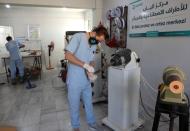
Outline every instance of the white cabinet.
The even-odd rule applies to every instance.
[[[138,127],[142,124],[139,120],[138,116],[139,106],[139,99],[140,79],[140,67],[136,67],[128,69],[123,67],[110,67],[108,73],[108,117],[103,120],[103,123],[107,125],[116,131],[132,131]]]

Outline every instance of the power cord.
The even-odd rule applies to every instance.
[[[148,116],[152,119],[154,119],[154,117],[155,116],[151,115],[151,112],[150,114],[147,108],[146,109],[144,102],[143,103],[142,92],[140,88],[140,99],[142,106],[143,109]],[[151,86],[150,82],[149,84],[148,82],[142,74],[141,73],[141,77],[144,83],[144,84],[148,84],[146,85],[153,90],[154,92],[158,92]],[[159,122],[167,122],[171,121],[168,119],[166,120],[162,120]]]
[[[145,106],[142,98],[142,93],[140,89],[140,98],[141,104],[143,108],[143,109],[148,116],[152,119],[154,119],[154,116],[151,115]],[[166,120],[160,120],[160,122],[169,122],[171,120],[168,119]]]
[[[146,79],[142,73],[141,74],[141,79],[143,80],[144,84],[146,84],[150,89],[156,93],[157,93],[157,90],[152,87],[154,86],[151,86],[151,85]]]

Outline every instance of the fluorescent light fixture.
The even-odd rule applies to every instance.
[[[6,8],[10,8],[12,7],[8,4],[6,4],[5,6]]]

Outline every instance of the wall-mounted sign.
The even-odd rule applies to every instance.
[[[129,6],[129,20],[130,24],[129,31],[129,36],[132,37],[146,37],[175,36],[190,36],[190,14],[189,16],[190,10],[190,0],[136,0],[138,1],[131,0],[131,2]]]
[[[40,38],[40,25],[28,25],[28,39],[31,40],[39,40]]]

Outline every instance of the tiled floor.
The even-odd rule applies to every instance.
[[[67,95],[66,94],[67,92],[65,87],[61,80],[57,76],[57,71],[53,72],[48,72],[43,76],[42,80],[33,81],[37,86],[37,88],[29,90],[24,87],[27,85],[19,85],[14,86],[6,84],[0,87],[0,125],[9,125],[17,127],[19,131],[72,131],[70,123],[70,119],[68,109]],[[107,113],[107,104],[97,104],[99,105],[94,105],[94,109],[96,117],[99,123],[101,123],[101,119],[105,117]],[[85,120],[85,115],[82,105],[81,108],[81,131],[87,131],[87,126]],[[111,131],[111,130],[105,127],[105,131]]]
[[[52,71],[44,74],[41,80],[33,81],[37,86],[37,88],[29,90],[25,89],[26,84],[14,86],[7,84],[0,86],[0,125],[8,125],[17,127],[18,131],[72,131],[70,123],[69,113],[68,111],[67,92],[65,87],[61,80],[57,77],[58,71]],[[94,109],[97,120],[101,125],[101,120],[107,115],[107,104],[98,104],[94,105]],[[146,120],[144,128],[137,130],[140,131],[151,131],[152,121],[146,117],[142,112],[141,117]],[[82,105],[81,108],[81,131],[87,131],[87,126],[85,120],[85,116]],[[160,126],[160,131],[167,131],[167,123]],[[104,131],[112,131],[112,130],[102,125]]]

